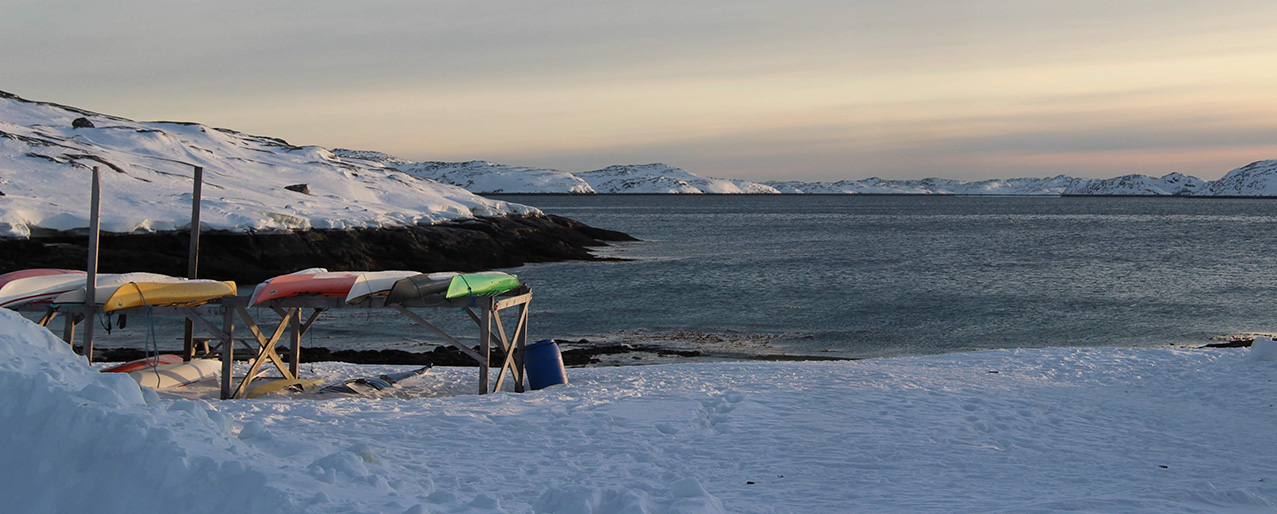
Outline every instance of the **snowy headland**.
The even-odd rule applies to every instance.
[[[1277,364],[1251,349],[1068,349],[1000,350],[936,356],[842,362],[714,363],[569,369],[569,384],[539,391],[474,396],[472,368],[437,368],[376,398],[325,399],[308,394],[216,402],[143,390],[128,376],[98,373],[45,329],[0,309],[0,424],[0,495],[11,512],[538,513],[621,513],[930,512],[1257,513],[1277,510],[1277,383],[1271,380]],[[323,363],[308,366],[307,374],[334,381],[404,368]]]
[[[51,232],[80,230],[88,226],[89,169],[96,166],[103,170],[103,230],[113,233],[168,232],[188,225],[193,166],[205,169],[201,225],[207,229],[248,232],[417,226],[482,217],[539,215],[535,208],[479,197],[494,193],[579,194],[822,194],[1176,196],[1277,197],[1277,160],[1260,161],[1231,171],[1213,183],[1174,172],[1161,177],[1130,175],[1108,179],[1066,177],[998,179],[969,182],[948,179],[896,180],[873,178],[827,182],[764,182],[704,177],[667,164],[619,165],[579,173],[487,162],[412,162],[379,152],[292,145],[283,140],[185,122],[140,122],[53,103],[30,101],[0,91],[0,238],[24,238]]]

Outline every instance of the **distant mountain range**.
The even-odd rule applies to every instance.
[[[291,145],[283,140],[185,122],[140,122],[52,103],[31,101],[0,91],[0,237],[28,237],[33,229],[73,230],[87,226],[87,169],[100,165],[106,190],[103,229],[114,232],[162,231],[182,227],[189,214],[189,188],[192,165],[206,168],[205,213],[201,221],[209,227],[243,231],[428,224],[462,217],[537,214],[537,209],[475,195],[505,193],[604,194],[820,194],[1178,196],[1277,197],[1277,160],[1260,161],[1233,170],[1214,182],[1174,173],[1159,177],[1130,175],[1108,179],[1067,177],[999,179],[968,182],[948,179],[894,180],[875,178],[829,182],[774,181],[762,182],[705,177],[666,164],[618,165],[579,173],[478,161],[458,162],[413,162],[378,152]]]
[[[778,181],[753,182],[744,180],[704,177],[661,163],[638,165],[616,165],[598,170],[574,173],[548,169],[502,165],[484,161],[458,162],[407,162],[383,153],[338,149],[333,153],[347,159],[363,159],[402,170],[412,175],[462,187],[478,194],[524,193],[537,194],[847,194],[874,195],[994,195],[1017,196],[1212,196],[1277,197],[1277,160],[1258,161],[1231,171],[1219,180],[1213,182],[1178,173],[1157,177],[1135,174],[1106,179],[1068,177],[994,179],[970,182],[948,179],[895,180],[876,178],[830,182]]]

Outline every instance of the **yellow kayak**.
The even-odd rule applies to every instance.
[[[233,296],[237,294],[236,284],[232,281],[196,280],[187,280],[179,282],[130,282],[119,287],[103,304],[103,311],[106,312],[148,305],[155,306],[196,306],[226,296]]]
[[[277,393],[287,389],[292,389],[302,391],[310,390],[322,384],[325,381],[321,379],[302,379],[290,380],[282,379],[272,380],[253,387],[245,394],[245,398],[256,398],[268,394]]]

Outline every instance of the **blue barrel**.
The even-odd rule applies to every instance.
[[[526,346],[524,356],[524,361],[529,389],[537,390],[554,385],[567,384],[566,373],[559,347],[553,340],[542,340]]]

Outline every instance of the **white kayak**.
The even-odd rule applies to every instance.
[[[165,283],[174,283],[189,280],[183,278],[148,272],[134,272],[119,274],[98,274],[95,283],[95,304],[104,304],[120,287],[132,282]],[[52,303],[61,304],[83,304],[85,300],[86,290],[84,278],[82,276],[80,287],[66,292],[54,298]]]
[[[78,288],[82,290],[86,284],[86,272],[27,277],[9,281],[0,287],[0,307],[17,308],[30,303],[47,303],[56,297]]]
[[[421,272],[411,271],[399,271],[378,271],[360,272],[346,297],[346,302],[349,303],[373,295],[387,293],[398,280],[408,277],[419,275]]]
[[[129,373],[130,376],[142,386],[152,389],[159,390],[184,386],[207,378],[211,378],[220,374],[221,366],[220,361],[212,359],[196,359],[191,361],[172,364],[168,364]]]

